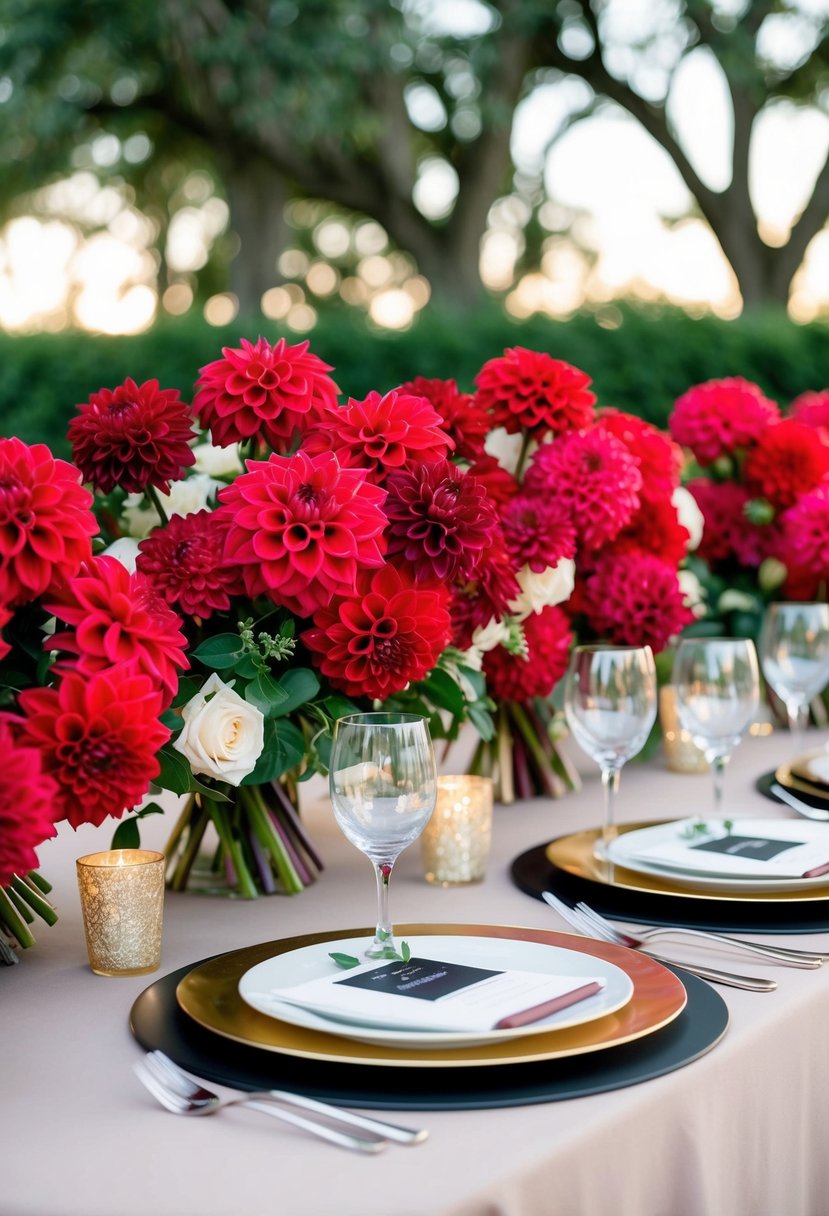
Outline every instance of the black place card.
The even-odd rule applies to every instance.
[[[429,1001],[436,1001],[442,997],[503,973],[499,971],[452,963],[419,958],[410,958],[408,962],[393,962],[359,975],[350,976],[334,981],[339,986],[349,986],[387,994],[394,994]]]
[[[758,861],[767,861],[791,849],[802,847],[805,842],[736,835],[728,835],[717,839],[692,845],[691,849]]]

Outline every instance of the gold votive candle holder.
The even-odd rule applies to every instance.
[[[106,976],[125,976],[145,974],[156,970],[160,966],[165,873],[164,853],[141,849],[121,849],[90,854],[77,859],[76,867],[89,964],[94,973]]]
[[[681,727],[677,707],[676,689],[672,686],[666,685],[661,688],[659,694],[659,714],[663,746],[667,767],[672,771],[692,774],[709,772],[709,766],[701,749],[695,744],[691,735]]]
[[[491,778],[468,775],[438,777],[436,807],[420,839],[424,877],[428,882],[446,887],[478,882],[484,878],[490,849],[493,806],[493,788]]]

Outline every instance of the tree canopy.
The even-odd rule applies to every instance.
[[[465,0],[454,20],[437,0],[163,0],[150,6],[138,0],[0,0],[0,215],[7,218],[30,207],[33,191],[83,168],[130,194],[154,225],[162,284],[167,230],[190,172],[207,170],[229,205],[231,235],[217,246],[217,263],[230,263],[231,285],[246,312],[256,309],[263,291],[274,283],[277,256],[289,241],[284,204],[290,198],[318,199],[376,221],[430,281],[435,298],[468,304],[480,293],[479,251],[494,201],[517,191],[527,199],[529,216],[543,198],[542,174],[516,173],[511,142],[516,108],[538,89],[578,79],[583,87],[554,136],[603,107],[621,107],[666,151],[736,274],[745,305],[785,303],[793,277],[829,213],[829,153],[786,239],[769,242],[758,223],[749,174],[758,119],[774,106],[809,107],[826,116],[829,91],[829,19],[823,6],[786,0],[654,0],[649,6],[611,0]],[[674,82],[691,55],[712,59],[726,85],[733,131],[729,181],[716,189],[704,178],[674,125],[671,105]],[[437,166],[448,183],[442,207],[425,204],[418,183]]]

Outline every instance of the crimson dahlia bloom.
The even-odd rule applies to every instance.
[[[461,392],[455,379],[432,379],[425,377],[418,377],[399,386],[397,392],[424,398],[430,402],[442,419],[443,428],[451,437],[454,442],[454,454],[463,460],[473,461],[483,454],[485,441],[491,427],[491,421],[473,395]]]
[[[493,426],[501,426],[511,433],[527,430],[536,438],[586,427],[592,420],[595,395],[589,388],[591,380],[588,375],[565,361],[556,359],[545,353],[516,347],[505,350],[504,355],[486,362],[475,379],[478,406],[490,413]]]
[[[824,484],[803,497],[780,517],[781,531],[776,556],[795,574],[801,576],[807,575],[822,581],[829,579],[829,485]]]
[[[209,428],[214,444],[223,447],[257,437],[279,452],[288,452],[296,431],[306,429],[322,409],[335,404],[339,389],[328,374],[333,368],[309,350],[309,341],[290,346],[283,337],[272,347],[262,336],[254,343],[241,338],[241,349],[223,347],[223,357],[201,367],[193,406],[203,426]]]
[[[829,477],[829,445],[824,441],[822,432],[790,418],[782,421],[765,432],[747,454],[743,469],[745,485],[753,496],[766,498],[776,509],[781,510],[792,506],[800,497],[814,489]]]
[[[801,394],[791,402],[790,409],[791,417],[802,423],[811,427],[829,429],[829,389],[808,391]]]
[[[527,647],[527,657],[509,654],[501,645],[483,654],[483,667],[489,692],[497,700],[523,703],[535,697],[548,697],[566,672],[572,636],[567,615],[557,606],[550,606],[537,613],[532,614],[522,623]]]
[[[250,595],[266,594],[271,600],[302,616],[308,616],[338,595],[352,594],[359,569],[381,566],[385,543],[382,534],[388,520],[382,508],[387,493],[366,480],[366,469],[343,469],[332,453],[311,456],[301,450],[289,458],[272,455],[268,461],[248,461],[248,471],[218,493],[228,510],[230,524],[225,549],[226,559],[241,566]]]
[[[5,608],[29,602],[46,592],[50,587],[75,574],[83,561],[91,557],[91,537],[97,533],[98,525],[91,510],[92,494],[82,486],[79,471],[67,462],[55,458],[45,444],[27,445],[17,438],[0,438],[0,604]]]
[[[180,399],[177,389],[160,389],[158,380],[150,380],[139,386],[128,377],[124,383],[113,390],[103,388],[89,398],[88,402],[77,407],[80,412],[70,423],[67,434],[73,450],[73,458],[86,480],[102,493],[110,493],[117,485],[128,492],[141,493],[150,485],[167,494],[171,481],[179,480],[184,470],[196,462],[190,443],[196,437],[191,424],[190,408]]]
[[[57,833],[54,824],[54,805],[59,791],[52,777],[43,772],[40,751],[20,737],[19,720],[11,715],[2,715],[0,719],[0,753],[3,761],[0,767],[0,888],[8,886],[15,875],[23,876],[37,866],[36,846]]]
[[[612,644],[637,646],[650,645],[654,652],[661,651],[676,634],[693,621],[693,613],[683,602],[683,594],[678,582],[676,569],[651,554],[633,552],[619,555],[610,554],[602,558],[586,581],[581,604],[590,625],[598,636],[605,637]]]
[[[554,498],[532,497],[524,495],[514,499],[502,511],[501,522],[508,551],[516,568],[528,566],[532,572],[539,573],[558,564],[562,558],[574,559],[576,551],[576,531],[567,509]]]
[[[426,588],[418,584],[405,572],[389,564],[376,572],[362,571],[358,579],[357,593],[352,597],[337,599],[314,615],[314,626],[300,636],[313,655],[315,664],[333,685],[350,695],[384,699],[405,688],[409,682],[420,679],[431,671],[449,640],[448,592],[442,587]]]
[[[767,554],[772,534],[769,529],[752,523],[746,515],[745,508],[751,497],[745,487],[734,482],[715,482],[705,478],[698,478],[688,483],[686,487],[695,499],[704,517],[703,535],[696,554],[712,563],[728,561],[733,555],[739,564],[756,568]]]
[[[499,619],[508,613],[510,603],[519,597],[521,589],[516,578],[517,568],[508,552],[500,527],[495,533],[492,543],[482,555],[472,577],[459,582],[452,588],[452,644],[463,651],[472,644],[472,637],[476,629],[485,628],[494,618]]]
[[[524,491],[530,495],[547,496],[566,508],[575,527],[580,545],[589,550],[596,550],[607,544],[629,523],[639,506],[642,477],[637,460],[622,441],[598,424],[587,432],[571,432],[537,449],[524,480]]]
[[[58,789],[53,808],[55,820],[67,819],[76,828],[83,823],[101,824],[109,815],[118,818],[141,799],[160,768],[156,753],[170,737],[170,731],[157,720],[164,707],[157,687],[149,676],[137,672],[131,665],[120,665],[86,676],[77,671],[66,671],[56,688],[31,688],[19,693],[19,704],[26,716],[22,724],[22,740],[28,740],[40,751],[44,771],[52,777]]]
[[[136,669],[149,675],[157,688],[167,690],[169,703],[178,688],[178,669],[190,667],[185,652],[186,640],[179,628],[181,620],[164,602],[141,573],[130,574],[115,558],[100,556],[88,563],[55,602],[46,606],[59,620],[72,627],[68,632],[56,632],[48,647],[77,656],[72,666],[80,673],[88,676],[117,664],[131,663]]]
[[[227,565],[224,554],[231,518],[226,508],[215,511],[204,510],[184,516],[173,515],[164,527],[154,529],[149,537],[140,542],[137,569],[170,606],[189,616],[207,619],[214,613],[229,609],[231,596],[240,591],[241,576],[238,567]]]
[[[449,581],[472,574],[483,550],[490,544],[497,525],[497,515],[482,485],[445,459],[433,464],[412,468],[389,477],[387,487],[389,496],[385,508],[389,521],[387,533],[389,556],[399,554],[412,564],[416,582]]]
[[[490,500],[498,507],[504,506],[520,493],[518,480],[500,464],[496,457],[485,452],[475,460],[466,471],[485,487]]]
[[[326,410],[319,427],[310,431],[303,440],[302,449],[311,456],[333,451],[342,466],[370,470],[371,480],[380,485],[389,473],[400,470],[405,465],[417,465],[438,461],[446,457],[454,444],[442,427],[441,417],[425,398],[394,390],[382,396],[374,390],[362,401],[350,399],[346,406]]]
[[[676,402],[668,424],[675,442],[690,449],[701,466],[707,466],[719,458],[757,441],[768,427],[778,422],[780,417],[778,406],[764,395],[757,385],[740,377],[732,377],[703,383],[688,389]]]
[[[668,564],[677,567],[686,555],[690,535],[687,529],[680,523],[677,511],[669,496],[661,499],[652,498],[637,511],[630,523],[617,536],[612,543],[613,553],[636,552],[655,555]]]

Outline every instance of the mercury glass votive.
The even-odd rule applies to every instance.
[[[662,741],[668,769],[676,772],[693,773],[705,773],[709,771],[709,766],[701,749],[695,744],[691,735],[681,727],[677,709],[676,692],[673,686],[667,685],[659,691],[659,716],[662,733]]]
[[[421,848],[424,876],[428,882],[445,887],[481,881],[484,877],[490,849],[493,805],[492,779],[478,776],[438,776],[438,789],[435,809],[421,837]]]
[[[165,857],[161,852],[139,849],[120,849],[86,855],[77,860],[76,866],[89,962],[93,973],[108,976],[127,976],[144,974],[156,970],[160,964],[165,872]]]

